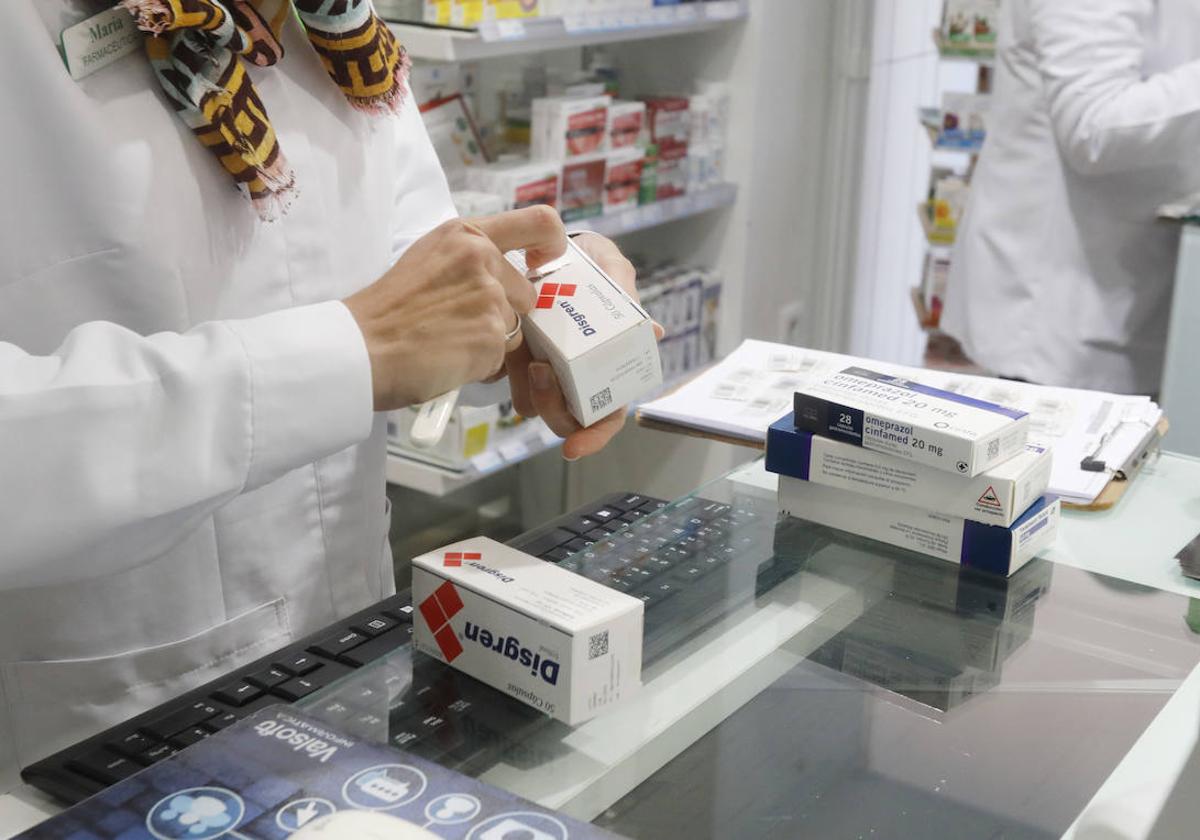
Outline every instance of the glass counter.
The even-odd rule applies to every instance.
[[[686,522],[688,510],[711,501],[729,504],[738,513],[726,536],[729,561],[705,576],[712,608],[685,614],[670,609],[672,599],[648,605],[644,689],[633,700],[573,729],[406,647],[306,700],[305,710],[352,734],[404,748],[547,806],[634,838],[949,837],[1053,838],[1061,836],[1200,659],[1200,639],[1186,620],[1193,599],[1040,558],[1005,580],[778,515],[772,477],[756,461],[669,505],[658,516]],[[602,565],[636,535],[635,525],[592,547],[586,563]]]

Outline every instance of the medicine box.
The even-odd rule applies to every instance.
[[[536,283],[537,299],[534,309],[524,317],[524,336],[534,357],[551,363],[573,416],[585,428],[662,385],[662,368],[651,318],[628,294],[571,241],[566,256],[553,264],[560,267]]]
[[[505,210],[518,209],[539,204],[557,207],[561,170],[559,165],[553,162],[520,160],[500,162],[471,168],[467,172],[467,186],[471,189],[499,196]]]
[[[413,565],[414,643],[417,649],[570,725],[583,722],[633,695],[640,689],[643,633],[643,601],[481,536],[460,542],[413,559]]]
[[[651,142],[662,147],[687,144],[690,138],[691,120],[688,97],[674,96],[658,96],[645,98],[647,125]]]
[[[772,472],[830,487],[836,487],[879,499],[888,500],[992,525],[1009,526],[1048,489],[1053,454],[1048,448],[1028,443],[1018,455],[972,478],[965,477],[903,459],[797,429],[790,413],[770,426],[767,437],[766,468]]]
[[[656,177],[657,177],[656,200],[661,201],[686,194],[689,178],[688,146],[684,144],[659,147]]]
[[[607,149],[608,112],[610,99],[607,95],[590,96],[569,96],[537,98],[533,100],[531,110],[531,125],[532,157],[536,160],[564,160],[583,155],[591,155]]]
[[[640,146],[646,117],[646,104],[639,101],[613,101],[608,108],[608,145],[610,150]]]
[[[573,222],[602,215],[604,209],[606,176],[608,161],[606,153],[575,157],[562,162],[558,208],[564,222]]]
[[[1042,495],[1012,526],[987,525],[962,518],[925,510],[896,502],[873,498],[850,491],[780,475],[778,485],[780,510],[798,518],[989,573],[1011,575],[1052,544],[1057,533],[1061,505],[1057,497]]]
[[[1027,413],[889,375],[854,366],[803,384],[793,397],[796,428],[968,477],[972,477],[1019,454],[1024,449],[1030,420]]]
[[[611,213],[638,207],[638,198],[645,156],[640,147],[632,146],[608,151],[604,191],[604,213]]]

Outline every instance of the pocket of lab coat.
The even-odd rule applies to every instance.
[[[162,645],[96,658],[46,661],[17,661],[3,666],[9,720],[19,762],[24,766],[102,729],[118,723],[218,677],[234,667],[275,650],[289,641],[291,634],[285,599],[279,598],[190,637]]]

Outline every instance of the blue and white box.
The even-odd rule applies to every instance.
[[[795,427],[817,434],[971,478],[1021,453],[1026,442],[1030,417],[1021,411],[859,367],[849,368],[805,384],[794,394]]]
[[[1048,448],[1028,442],[1018,455],[971,478],[961,476],[796,428],[793,414],[789,413],[771,426],[767,435],[766,465],[767,471],[823,485],[851,491],[880,500],[891,501],[991,525],[1010,526],[1048,489],[1052,465],[1052,453]]]
[[[891,501],[871,498],[854,492],[785,476],[779,476],[779,510],[795,517],[985,572],[1010,576],[1055,541],[1060,517],[1060,501],[1056,496],[1042,495],[1011,527],[988,525]]]

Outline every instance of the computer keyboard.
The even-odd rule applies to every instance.
[[[24,781],[67,803],[78,802],[271,704],[298,702],[373,661],[402,650],[389,665],[387,739],[395,745],[463,772],[479,772],[502,751],[509,752],[532,727],[556,724],[537,711],[428,657],[411,654],[412,607],[405,591],[179,697],[23,769]],[[769,553],[770,528],[741,527],[774,513],[774,507],[751,500],[731,506],[694,497],[670,509],[663,501],[632,493],[619,493],[583,507],[510,541],[512,546],[645,601],[644,664],[649,664],[687,637],[720,617],[741,598],[753,598],[763,552]],[[317,712],[353,731],[378,722],[378,710],[337,697]],[[354,689],[365,694],[381,690],[365,685]]]

